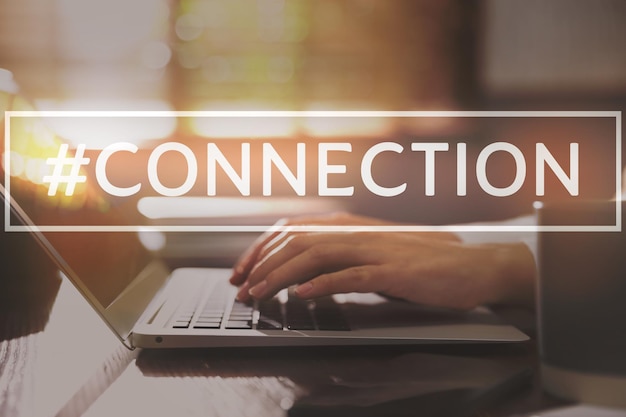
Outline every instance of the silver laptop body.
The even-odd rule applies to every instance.
[[[31,206],[28,213],[22,205],[30,202],[20,195],[7,199],[5,187],[1,188],[6,209],[10,208],[9,224],[20,223],[38,239],[63,272],[127,347],[190,347],[394,344],[520,342],[529,338],[515,327],[503,323],[487,309],[481,308],[466,313],[422,307],[398,300],[390,300],[375,294],[349,294],[332,296],[346,326],[331,326],[330,330],[317,326],[292,327],[275,317],[268,318],[253,305],[245,314],[251,313],[251,317],[242,317],[234,300],[236,288],[226,283],[231,271],[227,268],[171,268],[157,254],[150,251],[149,237],[162,238],[162,234],[148,232],[120,232],[112,231],[66,232],[42,231],[40,226],[44,218],[50,224],[61,224],[66,210]],[[218,286],[224,312],[218,326],[216,317],[205,317],[206,302]],[[118,224],[122,208],[98,209],[97,217],[111,217],[101,224]],[[283,291],[273,302],[283,311],[293,300]],[[312,315],[315,306],[310,302],[306,308]],[[36,224],[31,217],[31,212],[40,217]],[[232,313],[239,314],[232,320]]]

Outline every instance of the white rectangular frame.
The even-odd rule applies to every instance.
[[[366,117],[423,118],[491,118],[504,117],[529,118],[569,117],[574,118],[615,118],[616,130],[616,186],[615,195],[620,196],[622,192],[621,129],[621,111],[615,111],[5,111],[5,187],[6,191],[4,212],[6,232],[136,232],[146,230],[146,225],[101,226],[77,225],[56,226],[14,225],[10,224],[10,119],[20,117],[205,117],[348,117],[353,118]],[[165,232],[258,232],[291,230],[296,231],[323,232],[427,232],[438,231],[461,232],[621,232],[621,202],[616,198],[616,217],[614,225],[588,225],[566,226],[529,225],[424,225],[380,226],[288,226],[272,225],[262,226],[240,225],[160,225],[149,226],[150,230]]]

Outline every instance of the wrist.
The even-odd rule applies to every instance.
[[[489,294],[486,304],[507,304],[527,306],[532,306],[534,301],[534,287],[536,275],[536,270],[534,256],[528,247],[522,243],[490,245],[492,252],[492,261],[494,266],[491,272],[489,287],[493,289]]]

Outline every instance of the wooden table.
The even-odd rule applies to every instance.
[[[4,307],[0,317],[0,416],[7,416],[138,416],[250,416],[311,415],[310,411],[325,410],[324,415],[339,415],[342,408],[319,408],[322,403],[363,404],[384,395],[391,399],[423,393],[422,400],[409,403],[410,407],[427,407],[428,401],[441,403],[437,391],[475,383],[481,378],[515,368],[536,369],[537,360],[534,342],[508,345],[381,347],[222,349],[127,350],[79,295],[70,282],[53,280],[56,284],[47,286],[46,297],[37,297],[35,302],[19,302]],[[528,411],[560,403],[541,393],[536,374],[530,383],[489,402],[486,407],[471,411],[468,415],[495,416]],[[513,317],[528,333],[533,331],[531,314],[523,313]],[[315,407],[301,406],[307,402]]]

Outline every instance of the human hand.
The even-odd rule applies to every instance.
[[[293,232],[288,225],[393,225],[379,220],[344,214],[332,216],[286,220],[284,231],[265,234],[244,255],[235,267],[231,283],[241,286],[237,297],[242,301],[269,298],[283,288],[296,284],[295,295],[307,299],[335,293],[360,292],[376,292],[422,304],[459,309],[469,309],[483,303],[518,302],[531,298],[534,275],[534,259],[523,244],[469,245],[461,243],[455,235],[450,233],[368,232]]]

